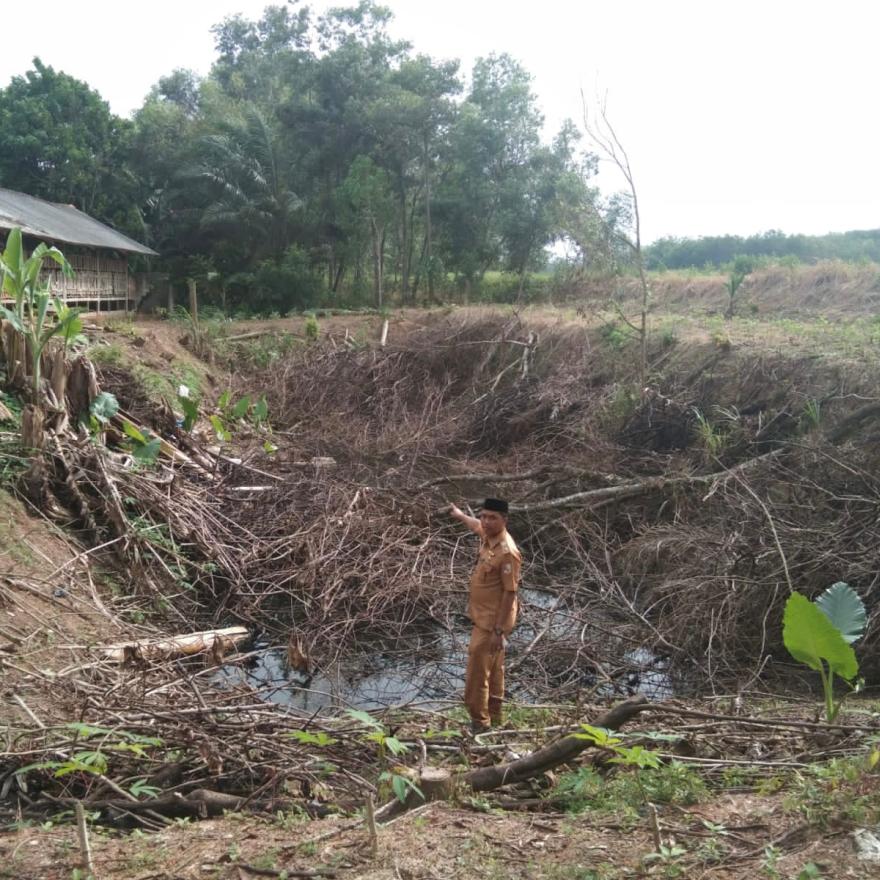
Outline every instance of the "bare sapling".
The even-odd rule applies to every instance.
[[[591,112],[582,91],[583,123],[586,134],[594,144],[601,159],[611,163],[624,178],[631,207],[631,228],[628,233],[618,222],[603,221],[609,226],[610,239],[622,245],[628,251],[638,273],[641,295],[640,312],[635,321],[626,315],[618,303],[613,303],[620,318],[629,329],[636,334],[639,341],[640,356],[639,363],[641,384],[645,382],[647,375],[647,344],[648,336],[647,317],[651,293],[646,271],[641,242],[640,208],[636,184],[629,157],[608,117],[607,110],[607,96],[596,100],[596,109]]]

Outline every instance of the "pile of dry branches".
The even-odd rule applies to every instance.
[[[292,350],[270,369],[231,377],[237,393],[267,396],[275,451],[266,451],[266,430],[238,425],[232,446],[221,449],[203,425],[183,433],[167,413],[150,426],[167,445],[156,467],[137,466],[108,430],[105,445],[72,429],[52,436],[43,452],[54,517],[81,530],[92,560],[116,559],[125,578],[126,606],[149,610],[151,625],[166,632],[242,622],[276,645],[292,647],[307,666],[325,668],[360,651],[403,651],[427,627],[461,632],[467,579],[475,548],[443,512],[446,501],[478,503],[486,494],[504,495],[514,503],[510,527],[527,559],[521,638],[508,663],[514,685],[546,700],[570,700],[574,705],[652,684],[746,688],[769,671],[767,656],[781,661],[780,612],[790,587],[813,595],[835,580],[849,580],[873,610],[877,603],[877,462],[864,403],[871,377],[854,379],[844,392],[839,374],[778,359],[724,360],[715,349],[655,353],[654,381],[648,389],[633,384],[633,365],[581,330],[521,326],[517,320],[438,318],[382,350],[333,340]],[[251,795],[273,799],[286,779],[312,802],[336,757],[333,800],[347,802],[375,785],[375,755],[355,722],[325,724],[279,710],[249,685],[218,691],[215,665],[242,657],[116,664],[87,652],[46,686],[73,717],[106,730],[104,743],[136,745],[127,735],[161,738],[145,758],[121,749],[112,780],[78,772],[62,790],[47,768],[44,792],[20,792],[38,813],[47,798],[86,799],[124,820],[152,827],[164,816],[222,809],[232,803],[193,791],[229,795],[239,805]],[[30,708],[31,723],[10,740],[3,784],[16,785],[16,770],[29,761],[65,762],[80,748],[68,729],[44,728]],[[123,794],[139,778],[173,799],[152,816]],[[823,398],[825,423],[809,424],[801,417],[805,399]],[[870,674],[878,630],[872,625],[863,642],[864,669]],[[292,730],[326,734],[338,742],[319,746]],[[120,372],[99,377],[107,391],[129,380]],[[180,763],[178,777],[156,779],[167,763]]]
[[[839,374],[782,358],[727,362],[715,348],[655,352],[655,381],[645,390],[632,385],[632,366],[576,328],[529,328],[513,320],[443,318],[408,332],[401,344],[383,349],[334,342],[297,347],[268,369],[232,377],[236,392],[267,396],[277,452],[263,451],[264,435],[241,428],[234,453],[218,454],[205,435],[167,434],[200,466],[170,465],[146,472],[90,443],[62,442],[54,458],[58,485],[75,483],[102,539],[126,560],[135,588],[182,622],[212,624],[241,620],[282,643],[292,633],[319,666],[372,644],[399,649],[423,626],[459,627],[473,548],[442,512],[445,502],[502,493],[514,503],[511,529],[527,556],[525,586],[553,594],[550,602],[526,605],[530,690],[570,697],[586,686],[625,690],[647,660],[697,683],[719,677],[741,684],[758,674],[771,654],[780,660],[780,610],[791,587],[814,594],[836,580],[849,580],[874,607],[878,488],[872,444],[831,441],[857,412],[851,403],[858,388],[839,395]],[[828,430],[802,419],[805,400],[823,398]]]

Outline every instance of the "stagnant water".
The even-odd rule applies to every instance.
[[[350,708],[374,710],[412,705],[422,708],[437,708],[459,702],[463,691],[470,629],[463,619],[461,628],[450,632],[438,627],[432,632],[420,634],[405,650],[375,651],[308,675],[290,668],[284,649],[256,641],[246,659],[225,665],[214,675],[213,684],[220,686],[247,684],[266,700],[306,712],[314,712],[325,708],[340,709]],[[520,682],[516,673],[519,658],[538,632],[550,625],[544,638],[551,642],[569,635],[572,627],[566,616],[555,611],[556,599],[548,593],[523,589],[520,595],[524,605],[531,612],[512,634],[506,656],[508,698],[525,703],[545,701],[547,695],[534,692]],[[670,677],[664,672],[664,663],[644,649],[634,649],[626,658],[630,667],[619,685],[621,691],[644,694],[655,699],[670,697],[674,691]],[[595,683],[592,670],[586,670],[581,684],[588,689]]]

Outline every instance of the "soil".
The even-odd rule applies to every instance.
[[[371,857],[369,835],[363,827],[350,828],[352,820],[299,821],[287,816],[257,818],[238,815],[170,828],[148,837],[119,837],[93,831],[91,841],[96,878],[120,880],[238,880],[261,876],[281,876],[324,869],[351,880],[506,880],[576,880],[671,877],[747,880],[759,877],[876,878],[878,865],[858,860],[851,837],[843,830],[824,835],[785,814],[781,795],[723,794],[702,805],[661,810],[659,822],[665,846],[697,851],[711,839],[740,854],[723,865],[682,857],[644,861],[655,845],[644,820],[631,828],[609,816],[508,813],[478,804],[468,807],[435,802],[380,828],[377,857]],[[17,880],[68,880],[80,857],[74,829],[66,824],[43,829],[29,828],[0,838],[1,876]],[[779,847],[774,874],[767,869],[766,847]],[[799,874],[810,862],[819,870],[819,874]]]

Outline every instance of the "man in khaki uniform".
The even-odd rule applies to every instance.
[[[517,595],[521,566],[521,553],[506,529],[508,506],[506,501],[489,498],[484,502],[479,519],[467,515],[454,505],[450,507],[451,515],[466,525],[481,538],[478,561],[470,580],[468,613],[473,625],[469,647],[464,700],[472,720],[472,731],[477,732],[488,730],[491,724],[501,725],[504,690],[504,658],[505,640],[515,625],[517,610]]]

